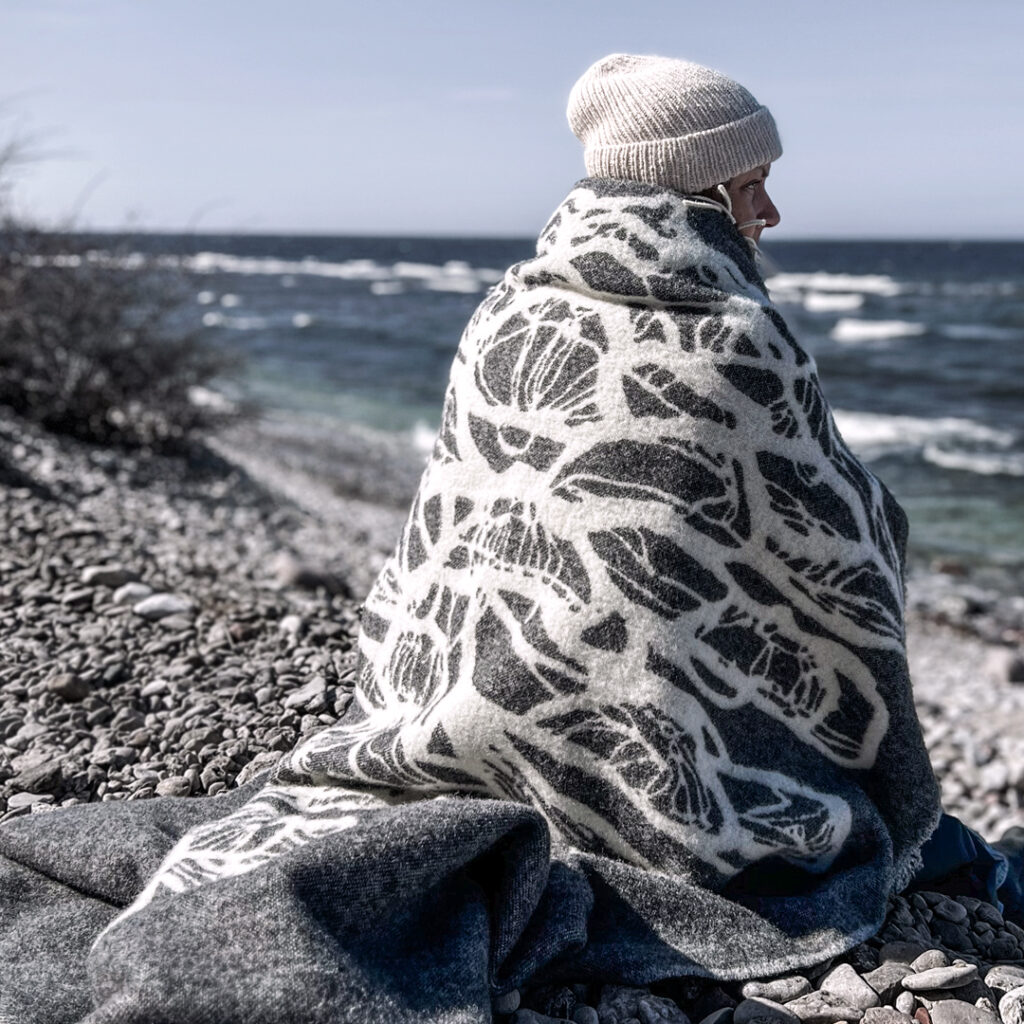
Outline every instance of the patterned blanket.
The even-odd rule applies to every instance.
[[[99,1020],[167,1019],[225,1019],[350,1020],[489,1020],[489,997],[531,978],[599,978],[639,984],[670,975],[761,977],[836,955],[878,930],[888,895],[908,884],[939,815],[938,796],[912,703],[904,646],[902,562],[907,521],[892,496],[843,444],[820,389],[814,365],[770,302],[748,247],[722,212],[647,185],[591,179],[576,186],[541,234],[536,258],[513,267],[477,309],[457,349],[438,439],[397,549],[363,609],[358,687],[344,720],[300,744],[256,793],[184,811],[105,808],[49,817],[52,856],[41,853],[39,823],[16,820],[0,832],[0,853],[38,905],[101,898],[87,966]],[[143,849],[160,867],[115,898],[68,858],[102,816],[105,832]],[[20,934],[41,934],[52,918],[25,912]],[[63,953],[53,967],[69,992],[80,986]]]

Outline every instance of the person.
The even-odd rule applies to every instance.
[[[1012,891],[1011,860],[941,814],[937,788],[913,705],[902,626],[906,517],[888,490],[850,451],[836,428],[812,361],[772,303],[755,258],[758,239],[780,220],[766,183],[782,148],[772,114],[736,81],[696,63],[615,53],[590,67],[570,94],[568,121],[583,143],[588,177],[577,183],[541,231],[535,256],[510,268],[472,316],[455,354],[438,436],[397,546],[366,599],[360,626],[358,677],[351,703],[338,723],[302,741],[271,773],[229,798],[76,809],[0,828],[0,900],[15,901],[0,943],[6,974],[63,1006],[33,1019],[71,1019],[96,1005],[96,1019],[490,1020],[492,1004],[526,983],[590,979],[637,985],[683,976],[730,980],[775,976],[843,953],[878,931],[891,894],[948,877],[997,899]],[[28,1016],[0,990],[0,1014]],[[44,962],[20,950],[56,950]]]

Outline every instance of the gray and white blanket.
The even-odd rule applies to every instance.
[[[480,305],[459,343],[439,434],[400,542],[364,605],[357,690],[343,721],[299,745],[261,786],[224,800],[78,809],[0,828],[0,908],[17,915],[0,930],[0,958],[22,979],[30,961],[17,943],[40,948],[54,1013],[23,1016],[13,984],[0,998],[0,1020],[489,1021],[491,997],[531,978],[598,978],[636,983],[685,974],[740,979],[808,965],[850,948],[879,928],[888,895],[908,884],[939,815],[938,796],[911,699],[904,645],[902,564],[906,519],[889,493],[844,446],[820,389],[814,366],[768,298],[748,247],[722,212],[648,185],[591,179],[576,186],[541,234],[536,258],[513,267]]]

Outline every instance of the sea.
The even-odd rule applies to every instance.
[[[769,289],[794,333],[818,364],[823,386],[844,437],[896,494],[911,518],[911,557],[921,564],[1001,567],[1019,594],[1024,572],[1024,242],[920,241],[776,241],[764,240],[764,269]],[[422,463],[431,447],[451,361],[466,321],[508,265],[533,255],[532,239],[219,235],[147,235],[138,240],[140,249],[169,261],[178,260],[187,277],[187,316],[213,344],[242,352],[246,366],[239,379],[217,384],[228,397],[258,400],[268,417],[314,443],[342,439],[341,452],[377,441]]]

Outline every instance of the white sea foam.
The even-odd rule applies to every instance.
[[[233,308],[238,306],[241,304],[241,300],[237,294],[227,293],[220,297],[220,306],[227,308]]]
[[[1020,328],[1003,327],[999,326],[982,324],[947,324],[939,327],[937,331],[947,337],[958,340],[968,340],[1015,341],[1020,339],[1024,333]]]
[[[921,335],[926,331],[925,325],[916,322],[897,320],[862,320],[854,318],[841,318],[835,325],[830,333],[832,340],[847,344],[884,340]]]
[[[809,273],[779,273],[769,278],[767,283],[773,295],[777,289],[788,291],[797,291],[857,293],[878,295],[884,297],[891,297],[900,294],[903,287],[887,275],[859,275],[840,273],[829,273],[820,271]]]
[[[196,298],[198,303],[202,305],[210,305],[216,301],[216,296],[215,292],[208,290],[203,290],[198,292]]]
[[[230,316],[217,311],[211,311],[204,314],[202,318],[203,325],[207,327],[220,327],[235,330],[258,330],[267,326],[267,319],[257,316]]]
[[[836,409],[833,414],[837,425],[847,443],[860,452],[920,448],[929,443],[957,441],[978,445],[988,445],[1003,448],[1013,445],[1015,433],[995,429],[966,418],[954,417],[929,418],[871,413]]]
[[[838,428],[849,446],[865,459],[876,459],[888,454],[919,452],[926,461],[943,468],[961,470],[984,475],[1000,475],[1024,476],[1024,453],[1015,447],[1018,436],[1013,432],[995,429],[966,418],[952,417],[927,418],[835,410],[834,415]]]
[[[310,314],[303,312],[297,312],[292,317],[292,325],[298,329],[303,329],[311,326],[315,319]]]
[[[489,267],[475,268],[465,261],[453,260],[440,265],[402,261],[387,266],[371,259],[355,259],[343,261],[323,261],[311,256],[296,260],[267,257],[253,257],[206,251],[189,256],[164,255],[153,257],[140,253],[117,255],[93,249],[83,257],[75,254],[31,257],[25,261],[29,266],[79,266],[82,261],[118,269],[133,270],[148,266],[184,270],[198,274],[236,274],[246,276],[278,276],[283,287],[293,287],[300,275],[398,285],[395,289],[374,290],[375,294],[394,294],[401,289],[403,282],[417,281],[428,290],[475,293],[501,279],[503,272]]]
[[[401,281],[394,280],[388,281],[384,281],[375,281],[371,283],[370,288],[371,293],[378,295],[393,295],[401,293],[406,289]]]
[[[1001,475],[1024,476],[1024,453],[1016,452],[974,452],[946,450],[936,445],[925,445],[922,454],[926,461],[946,469],[960,470],[988,476]]]
[[[864,295],[859,293],[827,292],[819,292],[809,291],[803,297],[804,307],[811,312],[841,312],[855,310],[861,308],[864,302]]]

